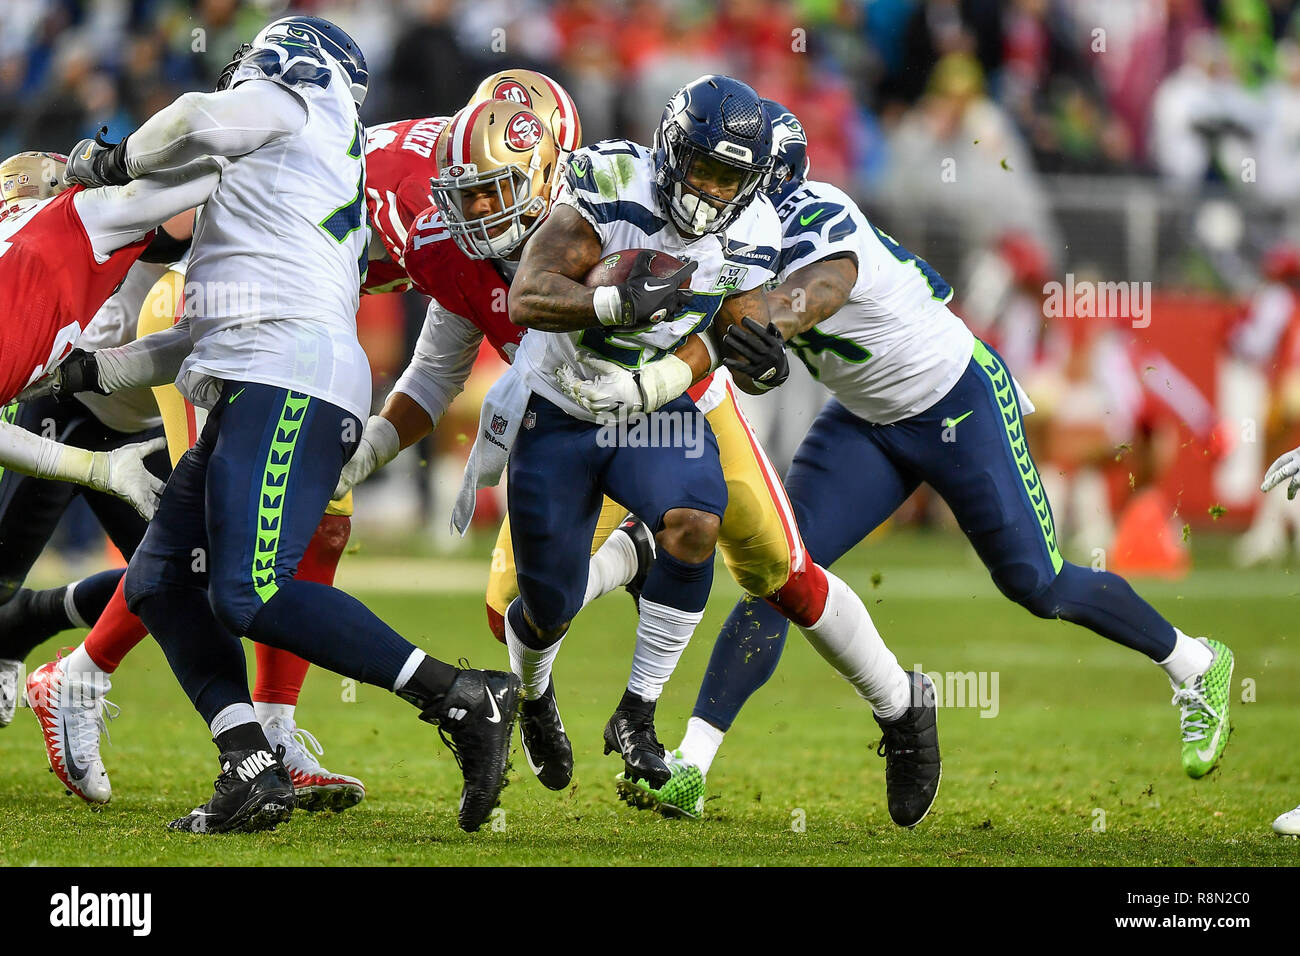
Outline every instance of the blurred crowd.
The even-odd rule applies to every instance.
[[[1286,241],[1300,236],[1300,61],[1300,0],[307,0],[5,0],[0,40],[0,154],[30,148],[63,149],[107,122],[112,138],[127,132],[183,91],[209,88],[237,45],[286,10],[318,14],[341,24],[364,49],[373,75],[362,118],[368,123],[453,112],[486,74],[508,66],[540,68],[566,85],[578,105],[587,142],[620,135],[648,142],[663,105],[682,83],[706,71],[735,74],[794,110],[808,131],[813,175],[848,188],[894,234],[955,281],[958,311],[1003,351],[1041,398],[1036,445],[1052,472],[1075,485],[1059,493],[1062,526],[1094,542],[1115,534],[1108,508],[1167,475],[1188,441],[1228,478],[1205,491],[1245,503],[1267,441],[1291,440],[1300,424],[1300,371],[1297,330],[1300,250]],[[1043,284],[1068,272],[1095,279],[1154,280],[1158,292],[1196,287],[1218,300],[1155,306],[1156,322],[1176,325],[1202,309],[1198,346],[1214,354],[1206,372],[1187,374],[1186,334],[1156,340],[1124,331],[1124,322],[1071,323],[1049,313]],[[1260,422],[1259,447],[1233,440],[1221,423],[1235,415]],[[771,422],[778,461],[803,432],[778,417]],[[404,309],[408,340],[423,311],[410,302]],[[1116,447],[1136,448],[1135,457],[1116,468]],[[1278,547],[1260,539],[1260,555]]]

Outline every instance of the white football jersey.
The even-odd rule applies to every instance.
[[[689,283],[694,296],[689,311],[640,333],[597,328],[563,333],[530,330],[521,343],[515,362],[523,361],[530,388],[573,416],[590,421],[594,417],[562,394],[554,382],[557,367],[567,364],[580,374],[584,373],[576,358],[583,353],[634,369],[674,351],[693,333],[707,330],[726,296],[760,287],[775,275],[780,239],[780,223],[768,198],[757,195],[724,234],[685,240],[671,223],[656,188],[652,155],[648,148],[626,140],[607,140],[573,152],[557,201],[574,207],[596,230],[605,255],[629,249],[651,249],[699,264]],[[719,403],[728,374],[724,367],[714,374],[714,383],[696,405],[706,413]]]
[[[168,270],[169,266],[137,260],[128,271],[119,289],[105,301],[78,341],[78,347],[90,351],[126,345],[136,339],[139,316],[147,295],[154,285]],[[150,387],[123,389],[104,396],[90,391],[74,396],[103,424],[118,432],[133,433],[154,428],[163,423]]]
[[[789,347],[848,410],[872,423],[889,424],[922,412],[946,395],[965,371],[973,355],[974,337],[963,321],[946,307],[953,290],[932,267],[871,224],[847,194],[827,183],[808,181],[781,203],[778,212],[784,229],[777,278],[783,282],[800,267],[839,254],[852,254],[858,262],[857,279],[847,303],[834,315],[790,340]]]
[[[368,360],[357,339],[356,316],[369,236],[365,215],[365,134],[344,73],[333,62],[296,65],[300,56],[263,73],[256,66],[266,60],[247,57],[233,79],[280,97],[287,88],[306,105],[306,123],[296,132],[284,134],[247,154],[230,158],[197,226],[186,284],[185,312],[190,316],[194,349],[182,367],[177,386],[197,406],[212,407],[223,380],[252,381],[302,392],[339,406],[364,420],[370,412],[371,382]]]

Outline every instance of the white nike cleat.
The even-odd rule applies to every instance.
[[[263,727],[272,751],[279,747],[284,747],[282,762],[293,782],[297,808],[311,812],[326,810],[341,811],[357,805],[365,798],[365,786],[357,778],[332,772],[323,767],[316,756],[323,755],[323,748],[311,733],[297,726],[291,716],[277,716],[265,721]]]
[[[18,686],[22,671],[22,662],[16,660],[0,659],[0,728],[7,726],[12,720],[16,710],[18,695]]]
[[[1300,837],[1300,806],[1281,815],[1273,821],[1272,828],[1278,835],[1285,836]]]
[[[116,718],[119,708],[104,698],[110,684],[106,675],[98,681],[70,681],[66,673],[66,660],[56,660],[40,667],[29,675],[26,686],[26,699],[41,727],[50,767],[68,791],[91,803],[106,804],[111,798],[111,784],[99,752],[99,738],[101,731],[107,735],[107,720]]]

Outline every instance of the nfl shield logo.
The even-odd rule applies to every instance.
[[[494,434],[499,436],[503,434],[506,429],[508,423],[508,419],[500,415],[494,414],[491,421],[490,426],[491,430]]]
[[[526,412],[526,413],[522,423],[523,428],[530,430],[535,426],[536,419],[536,415],[534,411],[530,410]]]

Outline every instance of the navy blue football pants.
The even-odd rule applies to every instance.
[[[1039,617],[1068,620],[1159,661],[1173,652],[1174,628],[1118,576],[1065,562],[1059,553],[1050,506],[1025,441],[1021,412],[1014,383],[999,355],[979,340],[967,370],[944,398],[922,413],[891,425],[877,425],[853,415],[837,400],[828,401],[797,451],[785,484],[807,551],[820,566],[829,567],[889,517],[923,481],[945,500],[1001,592]],[[693,714],[722,729],[728,729],[744,703],[773,674],[784,644],[789,622],[764,601],[746,597],[738,603],[718,635]]]
[[[163,649],[176,676],[207,723],[230,704],[250,702],[241,636],[290,651],[336,673],[390,689],[414,648],[350,595],[324,584],[295,580],[296,569],[334,491],[340,471],[358,444],[362,426],[355,416],[330,403],[282,388],[257,383],[228,381],[197,442],[176,464],[153,520],[129,565],[124,588],[129,609],[139,615]]]
[[[509,458],[508,506],[520,597],[529,619],[539,632],[557,631],[580,611],[586,588],[592,538],[605,494],[644,520],[655,534],[663,528],[663,516],[672,509],[687,508],[722,516],[728,496],[713,432],[691,399],[684,395],[642,419],[646,425],[623,430],[575,419],[534,393]],[[689,611],[702,610],[711,584],[712,559],[697,568],[672,560],[657,560],[642,592],[646,600]]]

